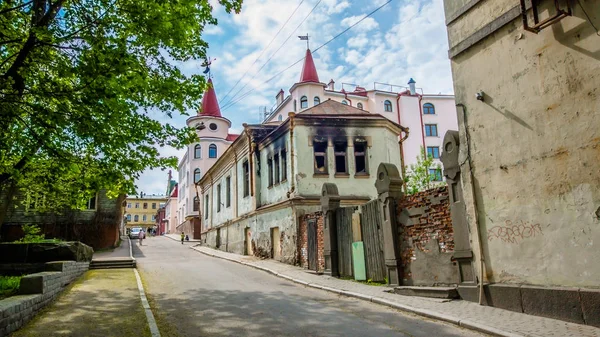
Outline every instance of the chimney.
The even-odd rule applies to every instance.
[[[411,95],[416,95],[416,81],[412,78],[411,77],[408,83]]]
[[[333,92],[334,88],[335,83],[333,79],[331,79],[328,84],[327,86],[328,90],[332,90]]]
[[[281,89],[276,96],[276,101],[278,107],[283,101],[284,97],[283,98],[284,94],[284,93],[283,89]]]

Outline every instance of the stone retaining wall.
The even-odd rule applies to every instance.
[[[6,336],[22,327],[38,313],[43,308],[56,298],[66,285],[70,283],[87,271],[89,267],[89,262],[61,261],[46,263],[46,271],[41,273],[31,274],[23,277],[20,282],[19,295],[10,297],[0,301],[0,336]]]

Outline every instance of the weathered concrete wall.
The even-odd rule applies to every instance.
[[[288,192],[290,189],[290,180],[289,178],[291,174],[290,163],[289,133],[286,133],[270,144],[260,150],[260,181],[258,186],[259,190],[259,205],[262,206],[285,200],[288,198]],[[269,187],[269,174],[268,163],[269,159],[273,159],[276,154],[281,154],[281,150],[286,150],[287,164],[284,168],[281,156],[279,159],[279,167],[275,167],[275,163],[273,161],[273,184]],[[276,168],[280,170],[279,176],[280,180],[278,183],[275,179],[275,172]],[[284,169],[286,179],[282,180]]]
[[[440,187],[404,197],[398,204],[397,213],[399,220],[399,234],[400,238],[403,272],[403,285],[422,285],[426,286],[454,284],[458,283],[458,269],[451,260],[454,249],[454,239],[450,212],[448,191],[448,187]]]
[[[536,34],[524,31],[520,16],[497,29],[476,33],[484,23],[499,23],[507,8],[518,4],[504,0],[482,2],[447,26],[451,49],[463,43],[465,37],[479,33],[481,40],[451,59],[456,97],[460,129],[463,190],[475,256],[480,256],[475,218],[479,220],[485,262],[485,278],[492,282],[526,284],[547,286],[600,287],[600,265],[592,263],[600,259],[600,250],[597,246],[600,241],[600,171],[597,166],[600,152],[600,40],[578,5],[572,15]],[[580,1],[598,27],[600,21],[597,10],[600,6],[600,0]],[[485,91],[484,102],[476,100],[475,92]],[[455,0],[445,0],[447,10],[453,8]],[[469,133],[470,146],[467,146],[466,129]]]
[[[374,183],[378,165],[382,162],[388,162],[400,166],[400,154],[398,142],[398,136],[391,131],[383,127],[367,127],[363,128],[353,127],[338,128],[330,127],[319,128],[307,126],[299,126],[294,130],[295,164],[295,176],[298,196],[318,196],[324,183],[328,182],[335,183],[338,187],[340,195],[345,196],[372,197],[377,195]],[[327,149],[328,175],[314,175],[314,152],[312,142],[314,136],[329,137],[329,145]],[[355,137],[361,137],[367,140],[367,158],[368,174],[357,176],[354,155],[353,141]],[[347,162],[347,175],[336,175],[333,143],[333,139],[348,139]]]

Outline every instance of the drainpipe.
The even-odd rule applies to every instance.
[[[343,94],[344,92],[345,99],[349,101],[349,105],[352,106],[352,102],[351,99],[348,98],[347,93],[345,90],[342,90]]]
[[[289,199],[289,195],[295,191],[295,185],[294,154],[294,145],[293,141],[294,137],[295,118],[295,113],[291,112],[287,115],[289,116],[290,124],[290,159],[291,171],[291,175],[289,178],[291,183],[291,187],[289,191],[288,192],[288,197]]]
[[[467,149],[467,159],[469,166],[469,174],[471,182],[471,192],[473,196],[473,200],[475,227],[477,237],[478,241],[480,269],[479,278],[479,304],[482,305],[483,303],[483,297],[484,289],[483,291],[484,262],[483,247],[479,219],[478,205],[474,185],[474,177],[472,168],[472,164],[470,146],[470,133],[468,129],[466,106],[461,103],[455,105],[462,108],[463,118],[463,125],[465,130],[465,134]],[[465,162],[460,165],[462,166]]]
[[[249,171],[250,180],[249,178],[250,188],[250,196],[254,197],[254,180],[253,157],[254,149],[251,138],[248,128],[248,125],[244,123],[243,125],[245,128],[248,142],[249,152]]]
[[[238,173],[238,168],[237,159],[238,161],[237,153],[234,148],[234,163],[235,183],[234,193],[230,193],[230,197],[234,197],[233,199],[235,203],[234,214],[234,218],[238,218],[238,178],[239,180]]]
[[[402,139],[399,141],[401,161],[401,170],[403,181],[403,186],[404,192],[406,195],[407,190],[406,179],[405,181],[406,174],[406,170],[404,157],[403,144],[404,140],[408,137],[408,129],[404,132],[406,132],[406,136]],[[397,104],[397,108],[398,124],[401,125],[401,118],[399,101],[401,97],[406,95],[410,95],[410,90],[405,90],[404,92],[398,93],[396,100]]]
[[[419,100],[420,121],[422,138],[423,151],[426,153],[425,136],[424,126],[423,119],[422,100],[422,95],[418,94],[415,94],[418,96]]]

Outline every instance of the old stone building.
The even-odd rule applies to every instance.
[[[600,325],[600,294],[597,289],[600,285],[600,250],[597,246],[600,241],[600,172],[598,165],[600,150],[600,38],[596,28],[600,26],[600,0],[560,1],[444,0],[460,134],[446,136],[449,156],[459,146],[457,155],[446,168],[446,176],[456,188],[453,200],[462,216],[457,221],[460,228],[455,229],[455,248],[461,261],[461,297],[516,311],[558,318],[581,323]],[[479,287],[482,283],[490,284],[483,289]]]

